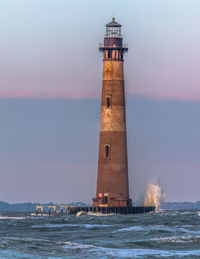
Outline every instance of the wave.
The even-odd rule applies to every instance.
[[[85,226],[87,228],[95,228],[108,227],[112,227],[112,225],[108,225],[94,224],[84,224],[80,226]]]
[[[0,253],[0,257],[1,259],[10,258],[28,258],[32,259],[31,258],[35,259],[36,258],[35,256],[30,254],[17,252],[16,251],[8,250],[4,250],[2,251],[1,249]],[[36,257],[38,258],[43,258],[41,257]]]
[[[171,232],[176,232],[177,230],[175,228],[169,227],[162,225],[157,225],[153,226],[134,226],[126,228],[124,228],[117,230],[117,232],[130,231],[162,231],[160,230],[164,231]]]
[[[69,227],[73,227],[77,228],[77,227],[81,228],[79,227],[92,228],[97,228],[112,227],[112,225],[108,225],[96,224],[45,224],[43,225],[34,225],[30,227],[35,228],[60,228]]]
[[[179,214],[184,215],[194,214],[194,212],[190,211],[182,211],[184,212],[179,212]]]
[[[31,213],[30,215],[26,216],[15,216],[17,217],[13,216],[6,216],[0,215],[0,220],[9,220],[7,219],[14,220],[21,220],[29,218],[33,218],[34,216],[34,219],[39,218],[46,216],[49,216],[49,214],[45,214],[41,215],[41,214],[36,215],[35,213]]]
[[[46,239],[37,238],[27,237],[5,237],[1,239],[11,241],[16,241],[31,242],[29,243],[36,242],[51,242],[50,240]]]
[[[145,256],[154,256],[158,258],[162,257],[161,256],[165,257],[178,256],[192,256],[190,255],[200,256],[200,250],[186,251],[168,251],[164,250],[146,249],[136,249],[110,248],[100,247],[88,244],[76,243],[70,242],[66,241],[68,242],[60,243],[60,244],[64,245],[64,248],[69,249],[75,249],[80,250],[84,249],[89,251],[90,255],[95,255],[99,257],[103,257],[108,256],[124,258],[129,257],[127,258],[134,257],[141,258]]]
[[[99,212],[88,212],[87,215],[92,216],[108,216],[117,215],[113,213],[106,214],[105,212],[105,214],[100,212]]]
[[[125,232],[144,231],[150,232],[148,231],[163,231],[171,233],[181,233],[196,234],[200,234],[200,230],[192,230],[188,228],[192,228],[192,226],[190,225],[177,226],[171,227],[166,226],[162,225],[157,225],[153,226],[133,226],[116,230],[115,232]]]
[[[116,231],[117,232],[130,231],[142,231],[146,228],[145,227],[137,226],[132,226],[134,227],[123,228]]]
[[[158,243],[191,243],[198,242],[200,241],[200,237],[199,235],[197,236],[177,236],[165,237],[155,238],[150,240],[150,241],[154,241]]]
[[[94,248],[95,246],[87,244],[75,243],[73,243],[68,241],[66,242],[59,242],[58,244],[64,245],[65,248],[70,248],[74,249],[72,248],[79,249],[83,249]]]
[[[7,216],[0,215],[0,220],[5,220],[9,219],[14,220],[12,219],[17,220],[22,220],[28,218],[23,216],[19,217]]]
[[[187,215],[194,215],[198,214],[196,215],[200,216],[200,211],[196,212],[198,211],[191,211],[193,210],[189,211],[173,210],[169,211],[163,210],[159,210],[159,211],[162,217],[163,216],[172,216]]]
[[[46,213],[40,214],[42,213],[35,214],[37,213],[31,213],[30,216],[33,217],[41,217],[48,216],[50,215]]]
[[[67,226],[71,226],[76,227],[79,225],[73,224],[45,224],[43,225],[32,225],[31,228],[63,228]]]

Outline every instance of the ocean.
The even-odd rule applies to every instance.
[[[195,210],[189,211],[163,211],[146,214],[128,215],[114,215],[88,214],[80,216],[72,215],[67,216],[63,215],[42,216],[38,216],[28,213],[1,213],[0,218],[0,258],[93,258],[200,258],[200,211]]]

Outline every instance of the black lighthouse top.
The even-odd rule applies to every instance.
[[[111,22],[107,24],[106,25],[106,37],[121,38],[121,25],[115,21],[115,18],[113,17]]]
[[[124,53],[128,51],[128,50],[127,46],[123,45],[123,40],[121,32],[121,25],[115,21],[115,18],[112,18],[112,20],[110,23],[106,24],[106,33],[104,39],[104,45],[100,45],[99,50],[104,53],[104,60],[123,60],[123,57]]]

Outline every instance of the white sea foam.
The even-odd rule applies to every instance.
[[[132,226],[134,227],[123,228],[116,231],[117,232],[130,231],[142,231],[146,228],[139,226]]]
[[[165,211],[159,214],[162,216],[176,216],[180,213],[177,211]]]
[[[35,228],[62,228],[68,226],[78,227],[77,226],[76,224],[45,224],[43,225],[34,225],[30,227]]]
[[[99,212],[88,212],[87,214],[91,216],[111,216],[116,214],[113,213],[106,214]]]
[[[193,213],[192,211],[182,211],[184,212],[179,212],[179,214],[184,215],[194,214]]]
[[[95,228],[108,227],[112,227],[112,225],[108,225],[94,224],[84,224],[80,226],[85,226],[87,228]]]
[[[0,220],[12,219],[13,221],[13,219],[16,220],[22,220],[28,218],[26,217],[16,217],[8,216],[4,216],[0,215]]]
[[[92,245],[86,244],[76,243],[68,242],[68,241],[60,244],[64,244],[65,249],[66,248],[83,249],[94,248],[94,246]]]
[[[37,215],[34,213],[32,213],[32,216],[41,217],[46,217],[50,215],[46,213],[40,214],[42,213],[38,213]]]
[[[200,241],[200,236],[173,236],[169,237],[163,237],[151,239],[151,241],[154,241],[158,243],[192,243],[196,241]]]
[[[126,228],[124,228],[117,230],[117,232],[130,231],[158,231],[163,230],[169,232],[174,232],[178,231],[174,228],[169,227],[162,225],[156,225],[154,226],[134,226]]]
[[[186,215],[195,215],[197,213],[198,216],[200,216],[200,211],[198,215],[198,212],[188,211],[179,211],[175,210],[169,211],[161,211],[160,209],[158,210],[162,212],[161,215],[162,216],[169,216],[167,215],[171,216]]]

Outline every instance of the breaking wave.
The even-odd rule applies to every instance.
[[[99,217],[103,216],[103,217],[115,215],[115,214],[110,213],[108,214],[104,213],[106,214],[99,212],[88,212],[87,215],[91,216],[95,216]]]
[[[158,182],[158,180],[156,177],[153,179],[148,183],[146,192],[143,204],[145,206],[155,206],[157,212],[159,209],[160,204],[166,197],[166,195],[162,190]]]
[[[0,215],[0,220],[9,220],[7,219],[16,220],[22,220],[28,218],[23,216],[19,217],[7,216]]]
[[[112,227],[112,225],[108,225],[94,224],[45,224],[43,225],[33,225],[32,228],[62,228],[67,227],[80,228],[84,227],[85,228],[99,228]]]
[[[150,240],[153,241],[154,241],[158,243],[191,243],[198,242],[199,244],[200,240],[200,235],[196,236],[173,236],[169,237],[155,238]]]

